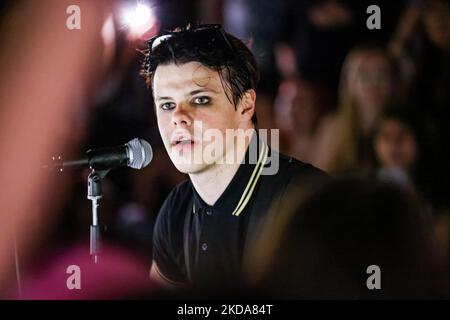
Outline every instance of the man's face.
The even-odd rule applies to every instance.
[[[158,66],[155,72],[153,82],[153,91],[159,130],[169,156],[179,171],[190,174],[200,172],[212,166],[225,155],[225,147],[227,142],[225,134],[226,129],[237,129],[243,126],[243,120],[240,113],[228,99],[223,86],[218,72],[208,68],[197,62],[191,62],[178,65],[172,63]],[[205,140],[205,133],[211,129],[217,129],[213,132],[220,133],[223,143],[223,148],[219,148],[213,152],[205,152],[205,149],[212,150],[211,146],[216,145],[214,139]],[[231,93],[227,94],[231,97]]]

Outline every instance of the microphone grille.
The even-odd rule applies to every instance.
[[[136,138],[125,144],[128,148],[129,154],[129,162],[128,166],[135,169],[140,169],[148,165],[152,161],[153,154],[151,146],[147,141],[143,139]]]

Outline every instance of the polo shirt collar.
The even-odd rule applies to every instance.
[[[210,206],[204,202],[197,192],[192,184],[193,194],[193,210],[194,214],[198,213],[202,213],[208,210],[212,210],[212,212],[239,216],[248,204],[255,190],[268,156],[269,150],[269,146],[259,137],[256,129],[253,134],[245,155],[243,161],[229,184],[214,205]],[[250,151],[257,150],[257,156],[250,156]]]

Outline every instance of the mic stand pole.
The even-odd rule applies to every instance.
[[[94,263],[97,265],[100,251],[101,231],[99,223],[98,214],[99,201],[102,197],[101,179],[105,177],[109,170],[101,170],[97,171],[93,168],[88,177],[88,193],[87,198],[92,201],[92,224],[90,227],[90,254],[93,258]]]

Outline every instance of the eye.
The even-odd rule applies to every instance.
[[[210,103],[211,102],[211,98],[210,98],[206,96],[202,96],[194,98],[194,103],[198,105],[206,105]]]
[[[175,104],[172,102],[166,102],[168,103],[164,103],[160,105],[160,109],[165,110],[170,110],[175,108]]]

